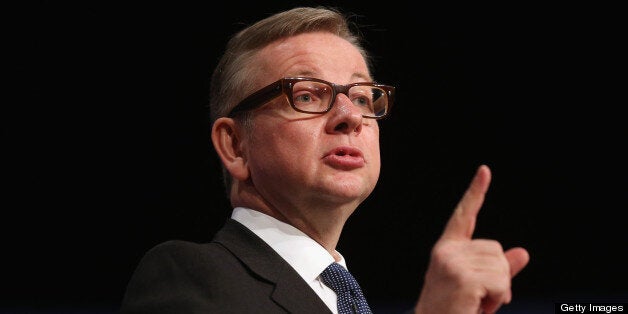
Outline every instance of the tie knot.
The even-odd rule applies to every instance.
[[[359,286],[357,282],[353,276],[344,267],[337,263],[332,263],[321,273],[321,277],[322,281],[336,293],[340,293],[353,290],[359,290]]]

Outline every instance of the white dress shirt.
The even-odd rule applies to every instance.
[[[293,267],[296,271],[311,287],[330,309],[332,313],[337,314],[337,297],[334,291],[332,290],[322,282],[320,275],[327,266],[335,261],[333,257],[319,244],[304,233],[291,225],[287,224],[260,212],[251,209],[238,207],[233,210],[231,218],[239,222],[245,226],[258,236],[279,254],[287,263]],[[346,268],[346,263],[343,256],[338,253],[341,259],[338,263]]]

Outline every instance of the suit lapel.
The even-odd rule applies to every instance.
[[[280,256],[266,243],[251,231],[238,222],[232,219],[228,219],[224,226],[216,235],[213,241],[221,244],[231,252],[253,272],[265,280],[274,284],[275,288],[270,298],[289,312],[296,313],[331,313],[324,303],[312,289],[284,259]]]

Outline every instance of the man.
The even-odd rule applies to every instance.
[[[326,277],[328,266],[340,266],[339,271],[346,271],[346,260],[335,248],[347,219],[373,190],[379,177],[380,163],[378,120],[389,114],[394,98],[394,87],[373,83],[367,55],[340,12],[323,8],[296,8],[269,17],[241,31],[232,38],[212,77],[210,106],[212,118],[212,143],[222,162],[228,196],[234,209],[232,215],[211,243],[199,244],[181,241],[166,242],[150,250],[142,260],[129,284],[122,306],[123,313],[345,313],[345,299],[350,298],[348,311],[370,310],[359,291],[350,297],[336,290]],[[505,252],[497,241],[472,239],[475,220],[490,181],[490,172],[487,166],[481,166],[432,251],[431,260],[414,313],[492,313],[511,300],[511,278],[527,264],[529,257],[525,248],[515,248]]]

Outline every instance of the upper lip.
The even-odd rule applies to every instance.
[[[329,151],[325,156],[335,155],[342,156],[348,155],[352,157],[363,157],[362,151],[358,149],[353,147],[347,146],[338,146]]]

